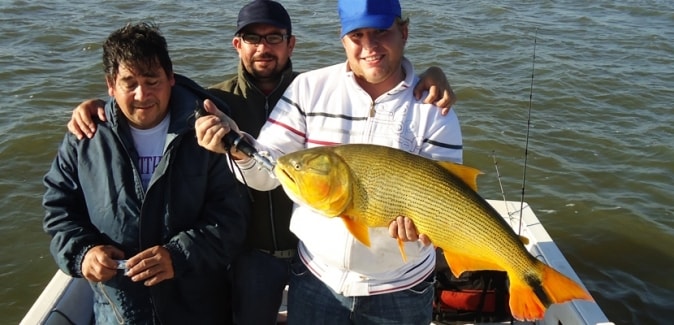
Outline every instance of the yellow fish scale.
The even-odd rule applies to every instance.
[[[369,242],[367,227],[387,227],[396,216],[407,216],[413,220],[419,233],[427,235],[435,245],[443,249],[448,262],[455,273],[483,269],[507,271],[510,282],[510,308],[513,316],[520,320],[542,319],[548,305],[576,299],[592,300],[591,296],[574,281],[539,261],[528,252],[512,229],[500,216],[475,190],[475,170],[467,167],[432,161],[400,150],[375,145],[351,144],[342,146],[312,148],[288,154],[279,158],[274,172],[288,194],[300,204],[306,204],[328,216],[340,216],[346,219],[345,226],[362,242]]]
[[[474,258],[494,262],[505,270],[510,270],[520,273],[527,269],[531,270],[532,263],[536,263],[524,247],[518,237],[492,207],[457,177],[451,174],[437,163],[421,157],[385,147],[362,145],[364,146],[351,145],[346,147],[335,147],[335,153],[339,155],[347,162],[354,177],[353,206],[346,213],[354,220],[372,227],[387,226],[398,215],[406,216],[412,219],[419,232],[428,236],[436,246],[451,254],[464,254]]]

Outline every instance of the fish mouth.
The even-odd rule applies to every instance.
[[[288,173],[285,168],[281,168],[277,167],[277,169],[279,169],[280,175],[276,175],[279,176],[281,177],[279,178],[283,178],[287,180],[296,185],[296,181],[291,174],[292,173]]]

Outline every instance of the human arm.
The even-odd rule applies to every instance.
[[[424,99],[423,103],[437,105],[441,110],[442,115],[446,115],[457,100],[456,96],[451,87],[451,86],[444,73],[439,67],[432,66],[419,75],[419,81],[414,89],[415,99],[420,100],[424,92],[428,91],[427,95]]]
[[[96,125],[92,117],[97,116],[102,121],[106,120],[104,109],[105,101],[98,99],[90,99],[81,103],[73,110],[71,118],[67,124],[68,130],[76,136],[80,140],[86,137],[91,139],[96,131]]]
[[[105,241],[90,220],[85,197],[78,174],[78,164],[75,140],[73,135],[66,135],[52,164],[51,168],[44,177],[43,182],[46,188],[43,198],[43,206],[45,210],[45,216],[43,220],[43,228],[52,238],[50,245],[51,253],[60,269],[72,277],[84,277],[93,281],[100,281],[108,279],[110,275],[116,273],[116,263],[111,259],[124,258],[123,253],[115,248],[100,248],[105,245]]]

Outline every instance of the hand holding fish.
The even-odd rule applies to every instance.
[[[423,234],[418,234],[417,230],[412,219],[407,217],[399,216],[389,224],[389,232],[392,238],[396,238],[401,241],[415,241],[420,240],[423,245],[427,246],[431,244],[431,241],[429,237]]]

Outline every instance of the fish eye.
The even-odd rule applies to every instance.
[[[301,164],[298,162],[296,162],[293,164],[293,168],[296,170],[300,170],[301,168]]]

